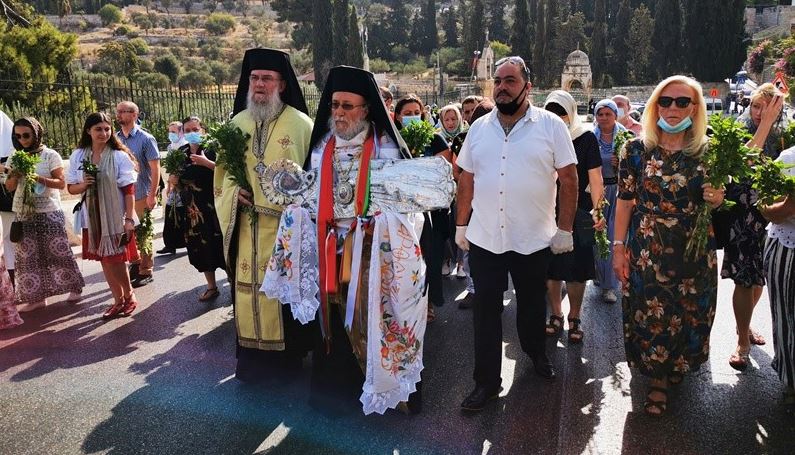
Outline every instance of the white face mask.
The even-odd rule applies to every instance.
[[[625,113],[624,109],[619,107],[617,110],[617,115],[618,119],[620,119],[624,118],[626,114]]]

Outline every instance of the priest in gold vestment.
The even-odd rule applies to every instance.
[[[240,188],[225,167],[216,166],[214,178],[215,202],[223,236],[224,253],[234,298],[234,316],[237,335],[237,359],[236,378],[248,382],[264,380],[281,371],[299,371],[303,357],[312,347],[312,337],[315,329],[312,324],[304,325],[293,319],[290,309],[258,292],[272,251],[282,208],[267,201],[262,190],[262,178],[268,165],[277,159],[286,158],[298,163],[304,162],[309,146],[313,123],[307,115],[307,107],[287,54],[274,49],[250,49],[245,53],[234,108],[232,122],[251,137],[246,153],[246,175],[252,193]],[[248,213],[253,206],[253,217]]]

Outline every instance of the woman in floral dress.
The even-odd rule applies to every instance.
[[[742,371],[749,366],[750,344],[765,345],[765,339],[750,328],[750,324],[754,309],[761,296],[765,282],[763,262],[763,250],[766,221],[755,205],[759,196],[749,180],[727,185],[726,198],[737,203],[732,210],[725,215],[728,226],[728,237],[724,246],[724,255],[721,273],[721,278],[731,278],[735,284],[732,302],[737,326],[738,340],[737,347],[729,360],[730,367]],[[747,146],[762,148],[763,153],[772,158],[777,158],[783,148],[781,140],[781,115],[784,97],[771,83],[765,83],[751,94],[750,114],[743,120],[748,130],[753,136]]]
[[[715,313],[717,294],[717,262],[713,236],[711,232],[706,253],[690,259],[685,253],[687,242],[693,234],[698,208],[705,203],[714,208],[723,202],[723,192],[704,183],[704,173],[699,159],[706,146],[706,111],[701,87],[695,80],[682,76],[673,76],[664,80],[655,88],[643,117],[645,137],[628,143],[619,165],[619,191],[616,210],[613,268],[623,287],[623,315],[626,353],[629,365],[652,379],[644,410],[650,415],[659,416],[666,411],[668,384],[680,382],[684,374],[699,367],[708,358],[710,333]]]

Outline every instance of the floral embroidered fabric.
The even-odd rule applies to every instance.
[[[283,212],[277,232],[276,240],[260,291],[265,293],[269,298],[276,299],[284,305],[290,305],[293,317],[301,323],[306,324],[314,319],[320,304],[318,297],[318,281],[319,275],[317,250],[316,227],[307,210],[297,205],[290,205]]]

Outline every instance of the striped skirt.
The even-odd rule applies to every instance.
[[[764,250],[764,264],[767,280],[773,327],[774,355],[773,366],[783,383],[790,388],[795,388],[795,248],[788,248],[774,238],[768,238]]]

